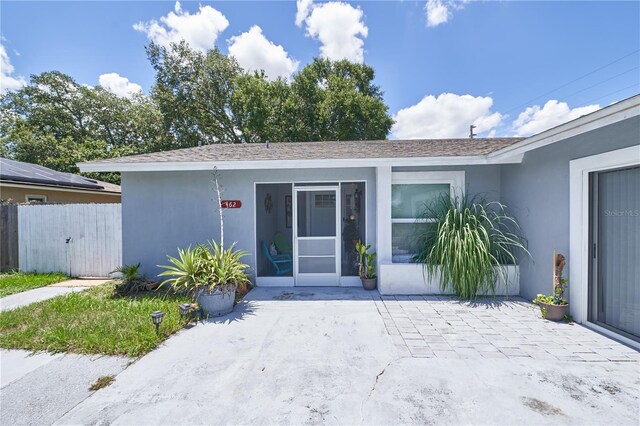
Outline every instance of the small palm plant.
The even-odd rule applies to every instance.
[[[122,274],[122,280],[125,282],[131,282],[139,278],[139,270],[141,266],[141,263],[133,264],[120,266],[110,273],[118,273]]]
[[[145,280],[140,274],[141,263],[124,265],[117,268],[110,273],[119,273],[122,275],[121,280],[115,287],[115,293],[118,295],[125,295],[135,293],[140,290]]]
[[[430,277],[440,278],[440,286],[443,291],[451,291],[465,299],[473,299],[478,293],[485,294],[491,293],[495,294],[496,282],[501,279],[506,282],[506,269],[501,266],[508,264],[516,264],[520,253],[529,254],[517,220],[508,213],[506,206],[498,202],[489,202],[482,198],[454,197],[445,194],[424,208],[423,217],[429,222],[417,237],[421,248],[413,260],[423,264]]]

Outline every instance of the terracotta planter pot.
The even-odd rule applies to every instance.
[[[160,283],[155,281],[147,281],[145,285],[145,288],[147,291],[151,291],[156,289],[159,287]]]
[[[539,304],[543,318],[553,321],[558,321],[563,320],[569,311],[569,304],[563,305],[559,305],[543,303],[539,303]]]
[[[206,315],[215,317],[225,315],[231,312],[234,306],[236,289],[235,288],[231,291],[227,291],[223,293],[222,291],[218,290],[211,291],[205,290],[200,291],[197,297],[197,301],[203,311]]]
[[[372,290],[376,289],[376,285],[377,279],[375,278],[361,278],[362,285],[365,290]]]

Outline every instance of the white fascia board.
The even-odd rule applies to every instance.
[[[496,151],[488,155],[489,159],[498,161],[509,158],[514,155],[523,155],[527,152],[584,133],[636,116],[640,115],[640,95],[635,96],[581,117],[525,139],[512,145]]]
[[[117,192],[102,190],[94,190],[90,189],[76,188],[57,186],[52,186],[33,184],[23,183],[17,183],[10,181],[0,181],[0,187],[13,188],[28,189],[32,189],[52,191],[68,192],[81,193],[87,193],[104,195],[111,196],[121,196],[121,192]]]
[[[522,162],[522,155],[516,155],[495,159],[489,159],[487,155],[477,156],[422,157],[392,158],[340,159],[298,160],[271,160],[249,161],[191,161],[169,162],[139,162],[125,163],[121,162],[77,163],[82,172],[122,172],[145,171],[186,171],[209,170],[216,168],[220,170],[277,169],[338,168],[393,166],[435,166],[476,165],[518,163]]]

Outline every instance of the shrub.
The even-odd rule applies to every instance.
[[[420,250],[413,260],[423,264],[430,277],[439,277],[442,291],[452,291],[459,296],[466,299],[472,299],[479,293],[495,293],[496,281],[503,278],[506,283],[506,270],[501,265],[517,263],[518,251],[527,254],[526,241],[523,237],[516,219],[507,212],[506,206],[498,202],[491,202],[479,197],[452,197],[447,195],[438,198],[432,203],[424,207],[422,217],[429,220],[429,224],[423,227],[418,237]]]

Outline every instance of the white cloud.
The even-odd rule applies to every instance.
[[[229,22],[222,13],[210,6],[199,6],[198,12],[191,14],[187,11],[182,10],[180,3],[176,2],[173,11],[160,18],[160,22],[154,19],[148,22],[139,22],[132,27],[136,30],[145,33],[150,40],[162,46],[168,47],[172,43],[184,40],[194,49],[203,52],[214,47],[219,34],[228,27]]]
[[[311,11],[313,3],[313,0],[296,0],[297,9],[295,21],[296,26],[300,27],[308,16]]]
[[[263,35],[262,30],[259,26],[252,26],[249,31],[236,36],[231,37],[229,41],[229,54],[235,57],[239,64],[247,71],[255,71],[264,70],[267,77],[272,80],[282,76],[288,80],[298,67],[299,62],[292,59],[281,45],[277,45],[270,41]]]
[[[130,98],[137,93],[142,92],[142,87],[135,83],[130,82],[126,77],[123,77],[116,73],[107,73],[99,76],[99,85],[110,92],[118,96]]]
[[[15,69],[11,62],[4,45],[0,43],[0,94],[4,94],[8,91],[16,90],[26,85],[27,83],[25,79],[21,76],[13,76]]]
[[[394,117],[395,123],[392,129],[393,137],[400,139],[435,138],[461,138],[468,137],[470,124],[476,125],[474,131],[478,134],[486,132],[492,132],[500,124],[503,117],[500,113],[490,111],[494,100],[490,97],[476,97],[469,95],[460,95],[449,93],[443,93],[436,97],[432,95],[425,96],[421,101],[414,105],[400,110]]]
[[[513,123],[513,128],[517,135],[526,136],[539,133],[543,131],[593,112],[601,108],[599,105],[595,104],[571,109],[567,103],[556,100],[550,100],[542,107],[536,105],[526,108]]]
[[[425,14],[428,27],[436,27],[449,21],[453,14],[453,11],[463,9],[466,4],[470,0],[428,0],[425,6]]]
[[[440,0],[428,0],[425,9],[427,22],[427,26],[434,27],[447,22],[451,14],[447,6]]]
[[[346,59],[355,62],[364,62],[364,39],[368,34],[368,29],[363,21],[363,11],[346,3],[338,2],[331,2],[314,5],[310,2],[299,1],[296,22],[305,23],[307,35],[320,41],[321,45],[320,52],[321,56],[333,60]]]

